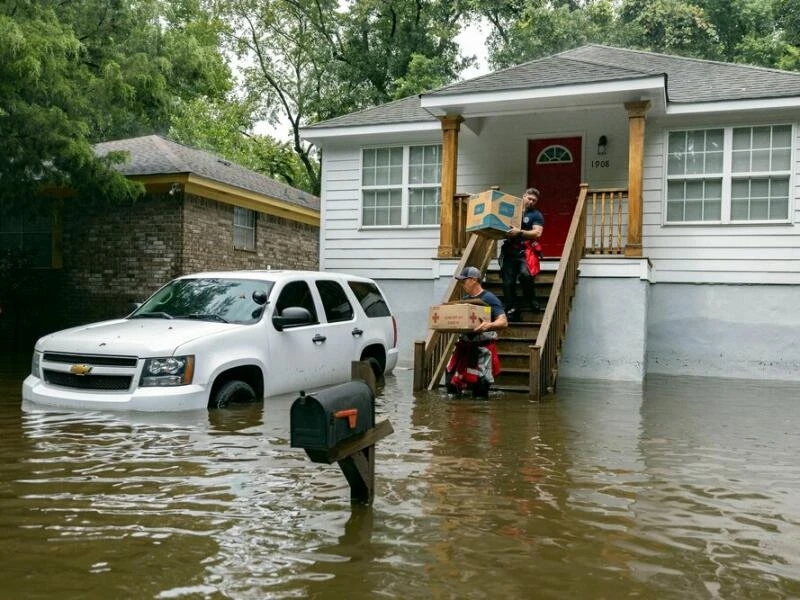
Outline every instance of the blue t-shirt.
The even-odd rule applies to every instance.
[[[525,212],[522,217],[521,230],[528,231],[532,230],[535,225],[544,227],[544,219],[543,214],[536,208]],[[518,236],[513,238],[508,238],[503,242],[502,249],[503,253],[508,256],[511,253],[517,253],[521,254],[524,252],[523,239]]]
[[[467,298],[475,298],[483,300],[491,309],[491,320],[493,321],[497,319],[500,315],[505,313],[504,309],[502,304],[495,294],[487,290],[484,290],[476,296],[464,296]]]

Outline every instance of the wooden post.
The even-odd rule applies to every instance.
[[[442,170],[440,200],[440,241],[438,252],[438,258],[451,258],[455,256],[454,245],[454,219],[453,202],[457,181],[458,139],[460,126],[463,119],[460,115],[440,117],[442,132]]]
[[[536,345],[529,346],[530,352],[529,375],[530,399],[534,401],[540,401],[541,397],[540,383],[541,379],[540,375],[541,369],[541,347]]]
[[[351,380],[362,380],[369,386],[373,396],[377,394],[377,380],[371,365],[368,361],[351,361]]]
[[[628,186],[629,190],[628,203],[628,233],[625,256],[642,257],[642,201],[645,124],[646,115],[651,105],[650,101],[625,103],[629,121],[629,165]]]
[[[424,389],[426,385],[426,375],[424,371],[425,367],[425,341],[418,341],[420,340],[414,342],[413,385],[413,391],[420,391]]]

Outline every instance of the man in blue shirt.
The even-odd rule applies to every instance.
[[[449,393],[459,394],[466,389],[471,389],[474,397],[486,397],[490,386],[500,371],[500,365],[496,347],[497,331],[509,326],[502,304],[495,294],[482,288],[482,273],[477,267],[466,267],[455,278],[463,283],[464,299],[475,299],[483,301],[490,307],[490,319],[480,322],[471,332],[461,334],[446,368],[446,387]]]
[[[540,258],[541,248],[537,242],[543,233],[544,219],[542,214],[536,207],[540,194],[536,188],[528,188],[523,195],[524,209],[520,228],[512,227],[506,232],[506,238],[501,248],[501,274],[503,282],[503,298],[507,316],[510,321],[520,320],[521,309],[517,296],[517,280],[519,279],[526,304],[534,311],[541,310],[536,301],[534,279],[540,268]]]

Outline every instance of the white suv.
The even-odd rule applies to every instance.
[[[30,375],[24,380],[22,394],[24,402],[76,409],[164,411],[222,407],[234,402],[259,400],[265,397],[316,389],[350,380],[352,360],[369,361],[378,377],[393,370],[398,358],[396,322],[378,285],[370,279],[337,273],[296,271],[237,271],[202,273],[180,277],[162,287],[128,317],[68,329],[42,337],[35,345]]]

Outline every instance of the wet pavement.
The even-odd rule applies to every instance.
[[[0,380],[0,544],[3,554],[0,588],[17,598],[624,598],[791,598],[800,596],[800,389],[797,385],[713,379],[649,378],[644,385],[562,380],[558,394],[537,405],[523,396],[492,393],[488,401],[450,398],[442,392],[411,393],[412,371],[399,370],[388,379],[377,400],[378,420],[388,418],[396,431],[377,445],[376,498],[372,507],[351,507],[347,482],[338,467],[311,463],[302,451],[289,447],[289,409],[294,397],[271,399],[263,405],[226,410],[167,414],[58,413],[19,405],[20,370],[6,369]]]

